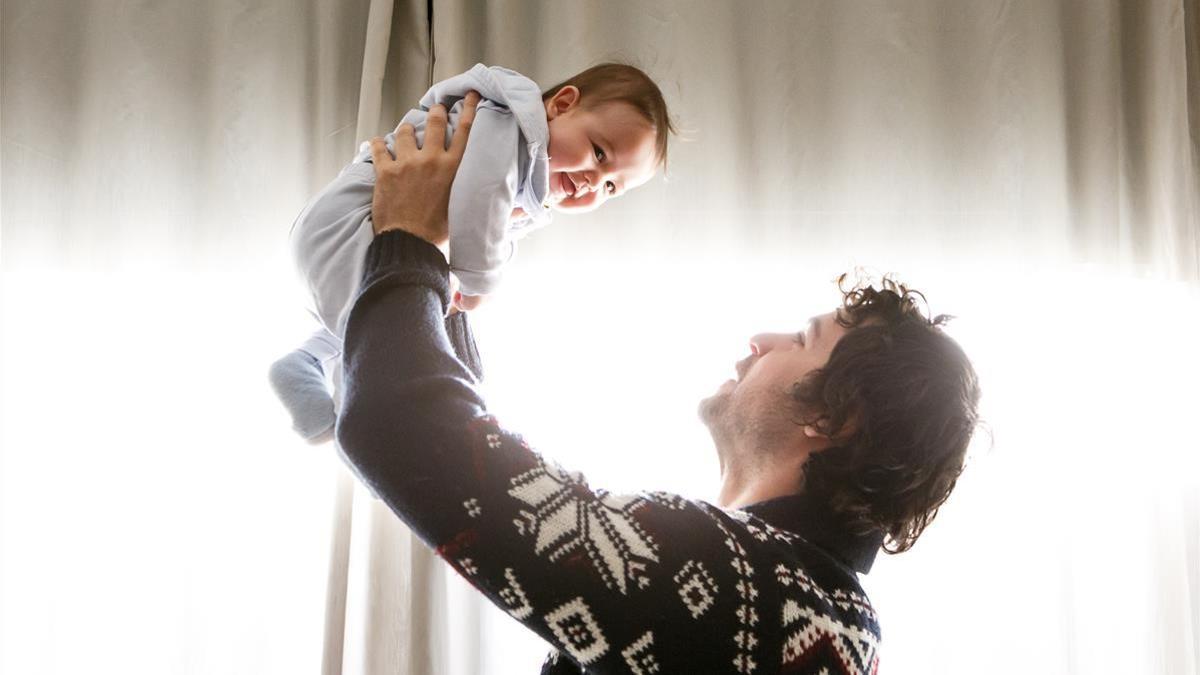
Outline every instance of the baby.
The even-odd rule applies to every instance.
[[[423,140],[427,112],[435,103],[448,108],[447,144],[456,126],[463,99],[471,89],[482,95],[468,144],[451,190],[448,212],[450,231],[449,265],[459,286],[453,301],[458,310],[471,310],[498,287],[503,268],[514,257],[517,240],[550,221],[550,211],[586,212],[647,182],[666,161],[668,135],[674,132],[661,91],[649,77],[633,66],[609,63],[592,67],[543,92],[533,81],[508,69],[478,65],[465,73],[435,84],[401,122],[414,125],[419,145]],[[270,370],[271,384],[291,415],[295,432],[312,443],[330,440],[336,420],[334,405],[325,383],[325,368],[340,355],[346,320],[357,293],[366,253],[373,238],[370,209],[375,178],[368,144],[364,143],[353,161],[305,207],[291,228],[292,252],[309,291],[313,313],[322,326],[302,346],[274,363]],[[385,138],[390,151],[394,148],[394,132]]]

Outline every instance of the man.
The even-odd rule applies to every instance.
[[[897,285],[847,289],[840,309],[813,319],[800,334],[755,336],[737,375],[701,405],[701,416],[712,432],[722,464],[718,505],[655,492],[621,497],[590,488],[582,477],[541,457],[490,417],[475,385],[477,358],[465,314],[446,315],[451,296],[445,255],[447,194],[474,115],[471,97],[449,150],[444,150],[445,110],[430,111],[424,148],[417,150],[411,128],[399,131],[394,161],[378,138],[372,143],[377,182],[372,208],[375,232],[359,296],[346,328],[344,408],[338,426],[338,441],[361,477],[433,549],[487,598],[555,646],[543,673],[874,673],[878,667],[879,624],[855,574],[868,571],[886,536],[894,551],[910,548],[954,486],[975,421],[978,384],[965,354],[919,311],[918,296]]]

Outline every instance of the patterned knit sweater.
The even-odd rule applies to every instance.
[[[816,495],[794,495],[732,511],[660,491],[620,496],[589,487],[584,477],[544,458],[488,415],[471,370],[479,364],[465,315],[442,321],[449,301],[448,267],[437,248],[401,231],[379,236],[371,246],[361,292],[350,315],[345,340],[345,404],[338,426],[338,441],[359,475],[423,541],[493,603],[554,646],[542,673],[806,673],[835,675],[877,672],[880,633],[877,618],[855,574],[869,570],[882,537],[848,535]]]

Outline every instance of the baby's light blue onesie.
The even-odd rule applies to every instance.
[[[515,255],[517,239],[550,221],[550,213],[544,202],[549,192],[548,127],[538,84],[514,71],[479,64],[467,72],[435,84],[401,121],[415,126],[418,144],[423,143],[427,112],[435,103],[445,105],[449,112],[447,144],[457,126],[464,96],[473,89],[482,96],[462,162],[451,189],[448,215],[450,230],[450,265],[464,295],[488,295],[498,286],[503,268]],[[370,212],[375,177],[368,143],[363,143],[356,157],[337,177],[308,203],[296,220],[290,234],[291,251],[311,302],[310,310],[321,326],[300,348],[271,365],[270,381],[291,415],[296,432],[313,442],[328,439],[337,417],[324,380],[328,362],[340,356],[346,319],[357,295],[367,250],[374,236]],[[389,150],[394,149],[394,133],[385,137]],[[515,220],[510,215],[518,207],[526,214]]]

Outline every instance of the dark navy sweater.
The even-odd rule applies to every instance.
[[[403,231],[378,236],[370,248],[361,292],[350,315],[345,336],[345,400],[336,435],[358,474],[423,541],[493,603],[553,645],[542,673],[806,673],[853,674],[877,672],[880,633],[877,618],[856,576],[869,569],[882,540],[880,535],[850,535],[819,497],[797,494],[733,510],[659,491],[620,496],[590,487],[583,476],[546,459],[490,416],[476,387],[479,362],[465,314],[444,318],[449,302],[448,267],[439,249]]]

